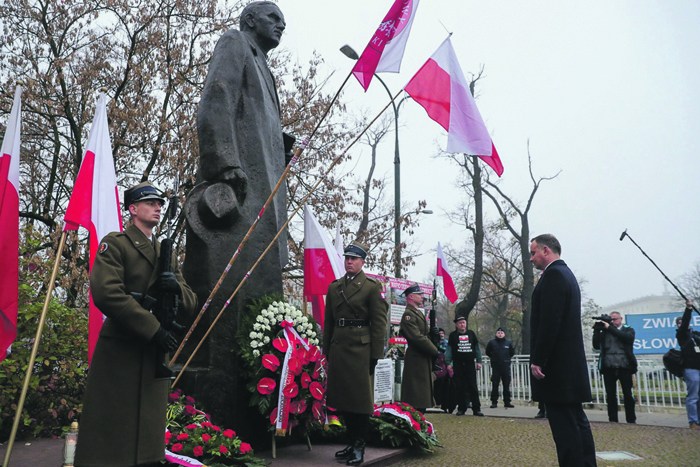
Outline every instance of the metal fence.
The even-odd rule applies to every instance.
[[[638,371],[635,375],[633,393],[638,405],[651,411],[652,408],[684,408],[686,388],[683,381],[669,373],[657,359],[638,359]],[[511,390],[512,400],[527,403],[532,400],[530,364],[528,355],[515,355],[511,361]],[[592,395],[594,404],[605,404],[605,390],[602,376],[598,369],[598,355],[587,356]],[[488,357],[483,357],[483,369],[477,373],[480,396],[486,400],[490,399],[491,385],[491,369]],[[618,398],[621,405],[623,396],[618,384]]]

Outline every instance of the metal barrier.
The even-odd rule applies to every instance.
[[[683,381],[669,373],[658,360],[638,358],[638,371],[635,375],[633,392],[639,408],[685,408],[685,399],[686,389]],[[529,403],[532,399],[530,366],[529,361],[529,355],[515,355],[511,361],[511,399],[523,403]],[[605,397],[605,390],[602,376],[598,368],[598,355],[587,356],[592,395],[594,404],[606,404]],[[489,401],[491,389],[491,368],[489,358],[484,356],[482,370],[477,372],[477,377],[480,397]],[[623,398],[621,390],[618,384],[618,399],[621,406]]]

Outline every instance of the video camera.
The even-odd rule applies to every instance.
[[[600,322],[601,321],[605,322],[609,324],[612,324],[612,319],[610,315],[606,314],[601,314],[600,316],[596,316],[591,318],[591,319],[599,322],[594,323],[593,329],[597,331],[600,330],[604,330],[605,328],[604,324]]]

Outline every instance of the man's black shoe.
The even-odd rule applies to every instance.
[[[510,403],[506,403],[505,402],[504,407],[509,408],[514,408],[515,406]]]
[[[463,416],[465,415],[465,411],[459,411],[455,414],[458,416]]]
[[[493,403],[490,407],[492,409],[497,408],[497,403]],[[507,405],[506,406],[507,408]]]
[[[351,452],[352,452],[353,448],[352,444],[350,444],[344,449],[335,453],[335,457],[339,459],[347,459]]]
[[[476,411],[472,414],[475,416],[483,417],[484,416],[483,412],[479,411]]]
[[[364,462],[365,440],[358,440],[352,445],[350,454],[347,458],[346,465],[351,466],[356,466],[361,464]]]
[[[538,412],[534,418],[538,419],[542,419],[547,418],[547,417],[545,412]]]

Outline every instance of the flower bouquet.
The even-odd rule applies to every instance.
[[[326,388],[326,362],[319,349],[318,325],[315,320],[288,303],[268,297],[254,303],[242,320],[237,337],[246,375],[251,382],[246,386],[252,395],[248,405],[257,407],[261,415],[270,418],[270,430],[281,436],[290,433],[293,427],[298,426],[305,432],[312,427],[326,424],[325,392]]]
[[[398,402],[374,407],[376,408],[370,420],[371,438],[378,439],[382,442],[393,447],[410,446],[418,448],[425,452],[433,453],[435,447],[441,446],[434,432],[432,424],[426,420],[422,413],[405,403]]]
[[[264,460],[254,457],[252,447],[238,438],[233,430],[222,428],[211,423],[209,415],[195,408],[195,400],[191,397],[183,395],[181,390],[177,389],[169,397],[169,402],[167,412],[167,422],[165,436],[166,460],[171,463],[190,467],[204,465],[212,467],[219,466],[267,466]]]

